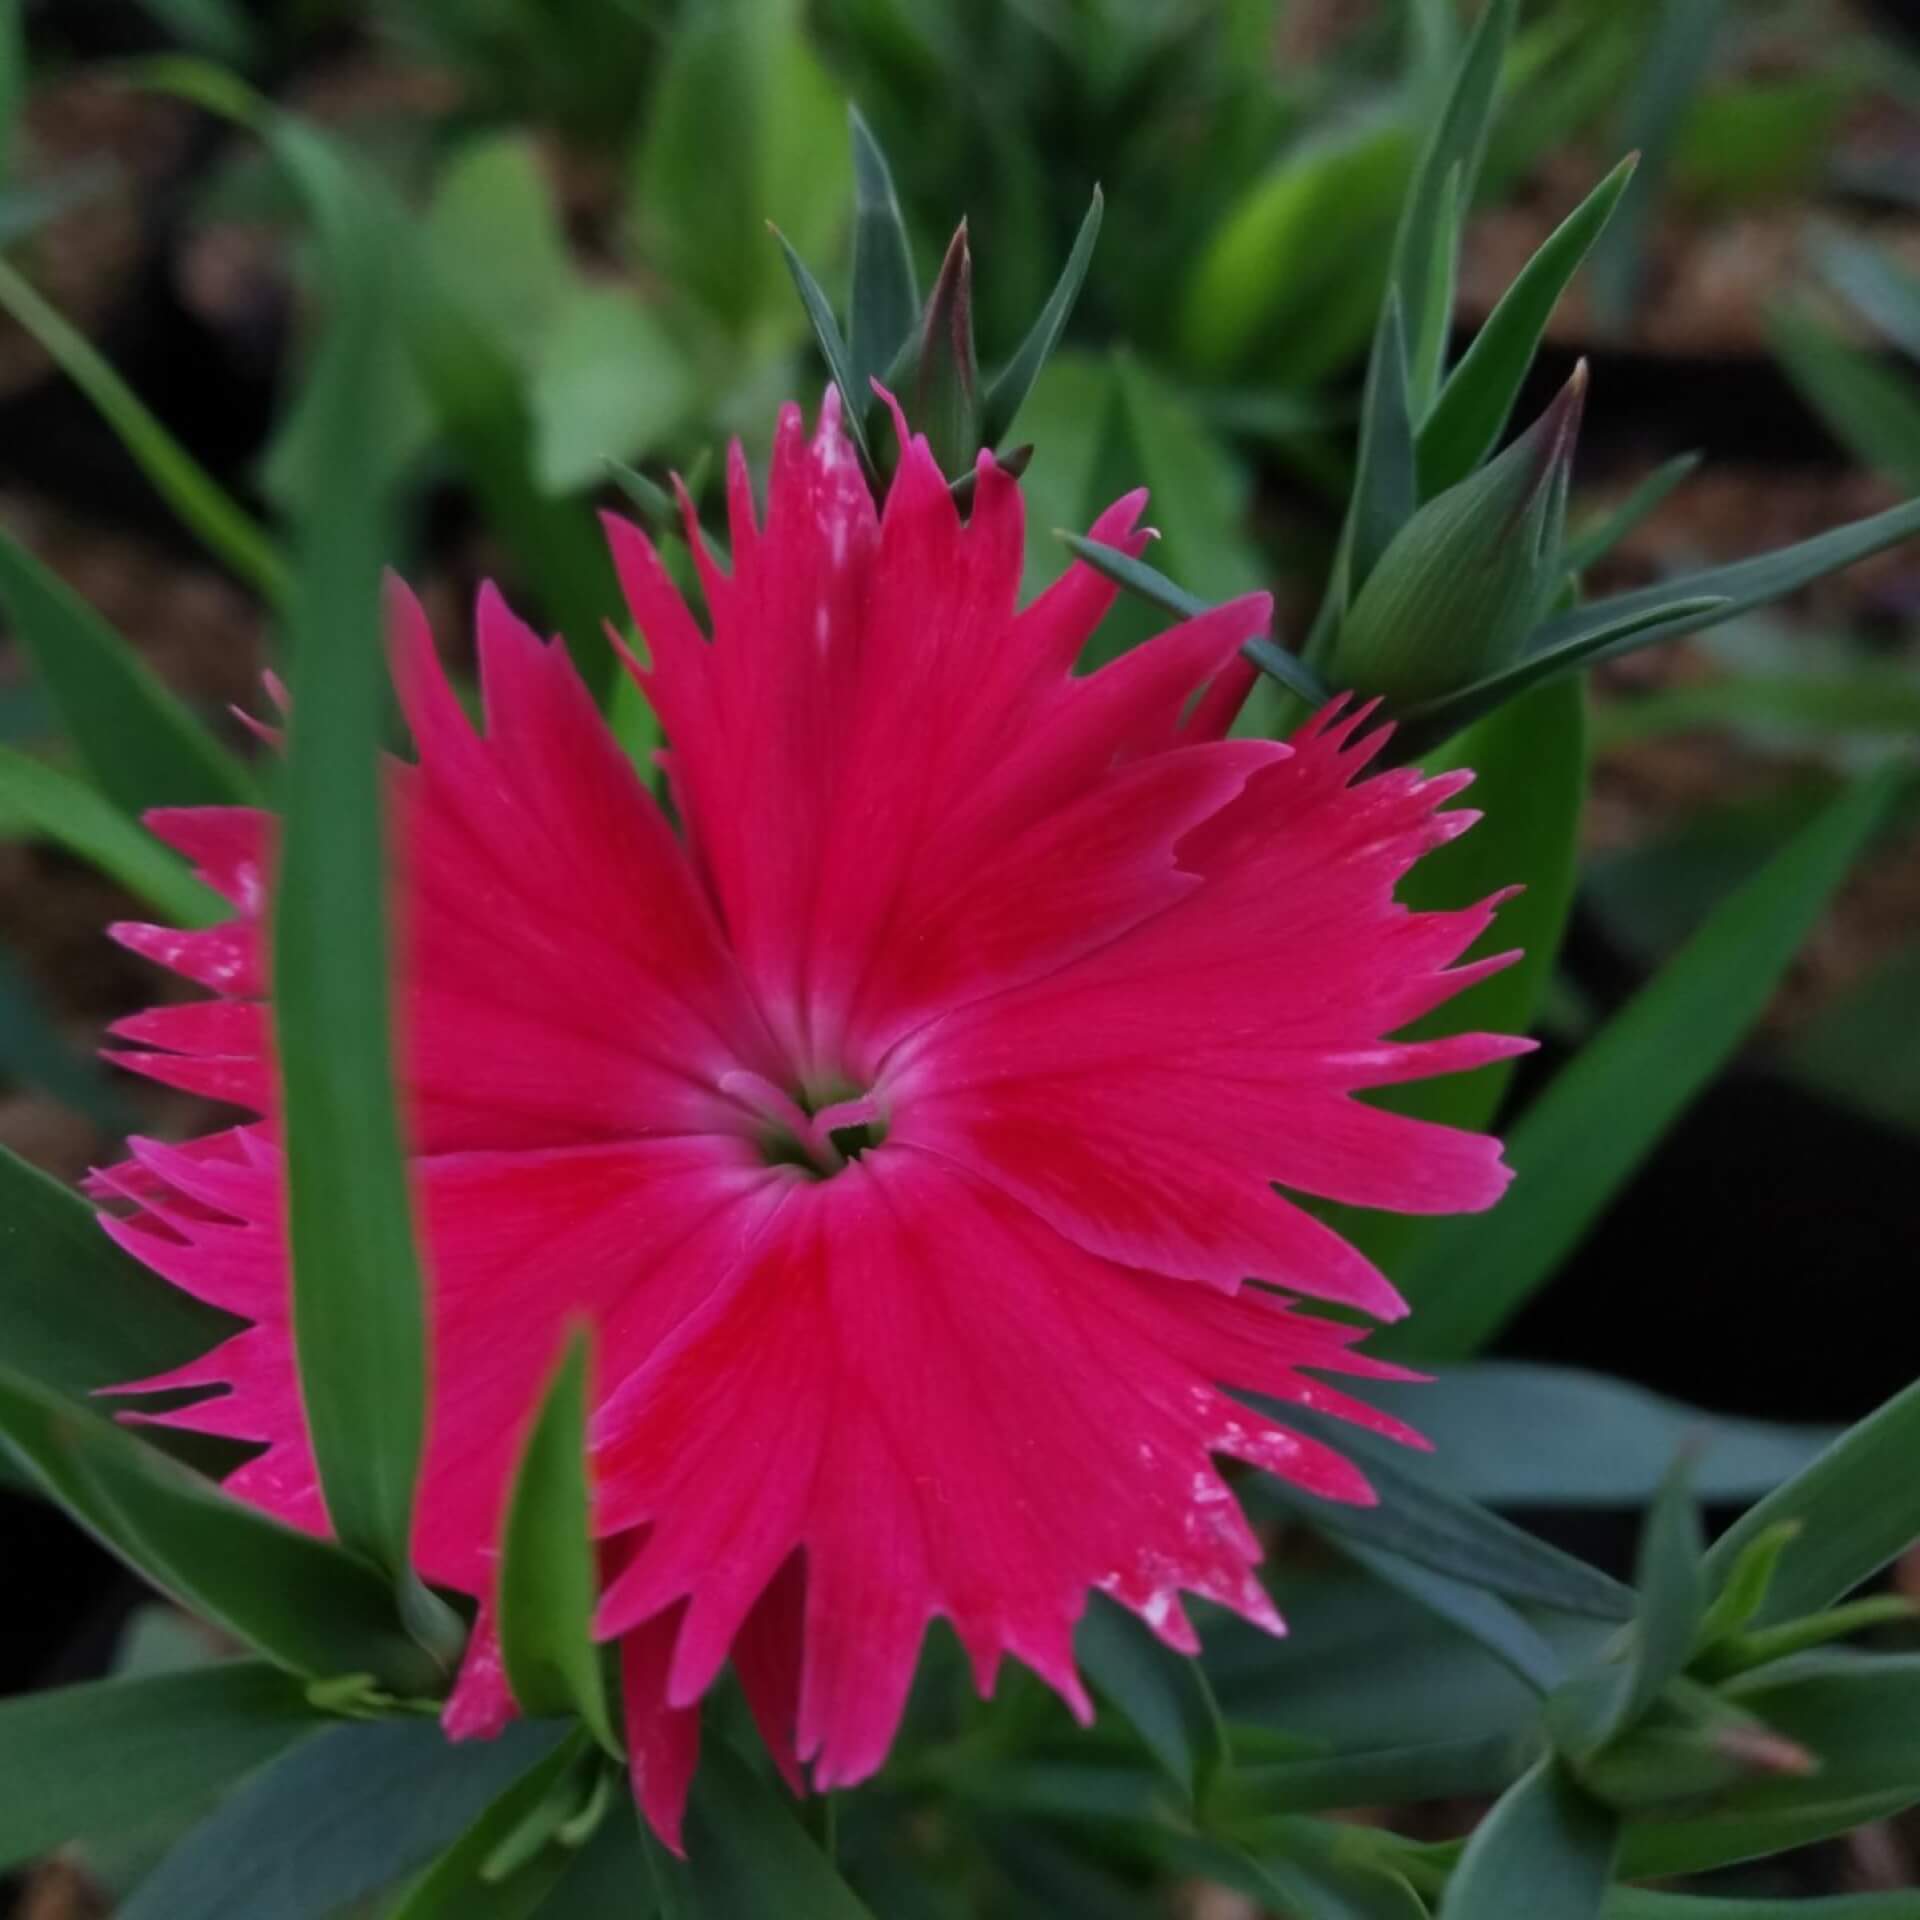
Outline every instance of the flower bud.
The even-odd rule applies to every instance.
[[[1426,701],[1477,681],[1517,659],[1558,591],[1569,475],[1587,384],[1584,361],[1553,402],[1528,431],[1483,469],[1422,506],[1391,540],[1346,613],[1333,653],[1331,677],[1339,686],[1386,698],[1390,708]]]

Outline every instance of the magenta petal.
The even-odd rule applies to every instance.
[[[1090,1718],[1072,1639],[1090,1592],[1112,1596],[1180,1652],[1197,1648],[1188,1594],[1278,1632],[1252,1532],[1219,1465],[1231,1457],[1335,1500],[1373,1498],[1351,1461],[1251,1404],[1309,1407],[1413,1446],[1419,1435],[1328,1381],[1405,1377],[1296,1303],[1313,1295],[1391,1318],[1404,1306],[1383,1276],[1291,1194],[1433,1213],[1490,1205],[1507,1179],[1494,1141],[1397,1117],[1358,1095],[1511,1056],[1523,1043],[1482,1033],[1413,1042],[1407,1027],[1513,957],[1481,954],[1501,898],[1416,914],[1395,897],[1410,867],[1472,825],[1460,775],[1368,770],[1387,735],[1368,708],[1337,701],[1284,744],[1226,739],[1251,679],[1241,648],[1269,620],[1264,595],[1209,610],[1084,677],[1072,671],[1117,589],[1079,561],[1023,609],[1024,507],[1015,477],[983,455],[963,513],[924,440],[905,428],[887,500],[877,511],[830,394],[814,431],[782,413],[763,516],[739,446],[727,458],[728,565],[687,517],[704,625],[638,529],[607,523],[640,644],[620,652],[665,726],[672,819],[604,722],[569,660],[485,589],[476,610],[481,720],[449,681],[417,601],[389,584],[390,656],[415,758],[388,768],[399,1090],[426,1287],[430,1398],[414,1555],[424,1574],[483,1603],[443,1719],[452,1738],[496,1733],[514,1711],[490,1617],[508,1477],[567,1327],[592,1331],[589,1430],[601,1637],[619,1642],[634,1795],[658,1834],[678,1849],[705,1694],[731,1661],[768,1751],[793,1787],[853,1784],[883,1763],[931,1620],[949,1621],[984,1692],[1010,1657]],[[88,1181],[108,1234],[159,1275],[246,1323],[207,1353],[141,1386],[205,1395],[151,1420],[259,1444],[229,1489],[298,1528],[327,1531],[292,1353],[267,945],[275,822],[247,808],[167,809],[151,822],[236,909],[211,930],[118,926],[115,939],[213,995],[120,1021],[112,1060],[260,1117],[175,1147],[145,1140]],[[1138,554],[1142,494],[1101,516],[1094,540]]]

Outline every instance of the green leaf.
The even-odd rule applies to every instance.
[[[564,633],[570,654],[590,689],[603,696],[618,663],[604,640],[603,623],[622,614],[622,602],[604,541],[590,516],[575,500],[554,498],[535,474],[537,431],[525,378],[513,361],[423,272],[409,284],[404,317],[407,342],[439,427],[492,525],[499,530],[552,622]]]
[[[1603,1910],[1604,1920],[1920,1920],[1920,1890],[1787,1899],[1723,1898],[1658,1892],[1644,1889],[1616,1888]]]
[[[258,797],[250,775],[165,686],[117,632],[11,535],[0,529],[0,599],[10,616],[13,632],[51,696],[62,727],[103,793],[130,814],[154,807],[248,802]]]
[[[43,1385],[76,1394],[150,1377],[185,1364],[243,1325],[160,1280],[112,1244],[87,1201],[4,1148],[0,1148],[0,1319],[7,1327],[7,1365]]]
[[[1377,564],[1415,513],[1418,497],[1404,310],[1399,292],[1390,289],[1370,361],[1364,390],[1346,569],[1348,599],[1358,596]]]
[[[1112,1603],[1097,1598],[1083,1617],[1075,1636],[1075,1654],[1093,1684],[1120,1712],[1189,1801],[1199,1796],[1228,1757],[1225,1728],[1199,1663],[1168,1648],[1139,1620]]]
[[[1176,1870],[1256,1897],[1264,1910],[1312,1916],[1312,1920],[1425,1920],[1426,1908],[1405,1881],[1361,1852],[1352,1829],[1343,1830],[1325,1822],[1293,1819],[1265,1823],[1258,1846],[1242,1846],[1201,1835],[1172,1835],[1162,1848]]]
[[[12,267],[0,261],[0,305],[35,338],[105,419],[125,449],[183,524],[234,575],[272,602],[287,590],[287,567],[268,534],[195,462],[97,350]]]
[[[856,368],[825,293],[786,237],[774,228],[774,233],[824,360],[843,401],[843,425],[869,471],[873,471],[873,458],[864,423],[872,394],[858,378]]]
[[[573,1864],[569,1852],[548,1844],[517,1870],[503,1875],[487,1871],[501,1849],[566,1788],[581,1759],[584,1742],[577,1738],[561,1742],[495,1798],[451,1848],[441,1855],[394,1908],[387,1920],[524,1920],[536,1913]]]
[[[1559,1075],[1507,1135],[1515,1183],[1498,1207],[1486,1215],[1447,1221],[1423,1237],[1399,1284],[1415,1306],[1406,1334],[1386,1344],[1436,1360],[1466,1357],[1489,1338],[1554,1271],[1684,1108],[1731,1056],[1878,823],[1894,790],[1891,779],[1875,775],[1857,783],[1785,847],[1762,872],[1723,903],[1674,959]]]
[[[1898,666],[1866,661],[1844,674],[1745,675],[1608,700],[1595,714],[1595,742],[1601,751],[1673,733],[1699,730],[1788,735],[1813,742],[1834,734],[1907,739],[1920,734],[1920,678]]]
[[[1347,1537],[1338,1540],[1339,1549],[1361,1567],[1482,1646],[1526,1684],[1544,1697],[1566,1678],[1566,1668],[1561,1656],[1514,1608],[1486,1587],[1434,1569],[1402,1555]]]
[[[200,1615],[294,1672],[317,1679],[369,1672],[398,1692],[415,1694],[431,1689],[438,1678],[434,1665],[400,1633],[391,1590],[370,1568],[315,1536],[289,1529],[230,1497],[117,1424],[7,1366],[0,1366],[0,1438],[49,1494],[107,1547]]]
[[[840,227],[849,195],[851,166],[842,136],[844,109],[810,49],[797,0],[711,0],[677,25],[651,98],[632,199],[646,249],[670,286],[694,295],[713,324],[749,342],[774,321],[785,336],[786,306],[779,266],[762,238],[768,221],[787,234],[804,257],[825,257]]]
[[[1441,1738],[1243,1767],[1235,1775],[1240,1786],[1263,1795],[1268,1803],[1303,1812],[1406,1803],[1431,1799],[1493,1796],[1505,1788],[1529,1756],[1527,1733],[1517,1725],[1512,1732]]]
[[[1792,381],[1841,442],[1865,464],[1891,476],[1904,491],[1920,490],[1920,384],[1907,369],[1888,366],[1880,356],[1850,344],[1800,308],[1784,307],[1770,316],[1768,344]]]
[[[1576,575],[1593,565],[1656,511],[1702,464],[1699,453],[1685,453],[1668,460],[1643,479],[1616,508],[1582,527],[1568,542],[1563,558],[1568,571]]]
[[[140,4],[170,33],[212,57],[237,66],[248,66],[259,52],[260,32],[236,0],[140,0]]]
[[[1415,1384],[1371,1383],[1367,1397],[1386,1410],[1417,1423],[1445,1464],[1449,1483],[1475,1500],[1500,1507],[1639,1506],[1651,1497],[1680,1447],[1694,1445],[1693,1485],[1699,1498],[1712,1503],[1744,1502],[1770,1491],[1803,1467],[1833,1436],[1833,1430],[1731,1418],[1663,1398],[1630,1383],[1562,1366],[1490,1360],[1441,1370],[1437,1378]]]
[[[1828,1654],[1808,1656],[1745,1676],[1721,1689],[1727,1704],[1757,1719],[1777,1739],[1814,1757],[1817,1767],[1761,1775],[1717,1794],[1710,1806],[1685,1818],[1639,1821],[1628,1829],[1623,1873],[1635,1878],[1699,1871],[1824,1837],[1920,1801],[1920,1657]]]
[[[1670,635],[1694,632],[1730,619],[1755,606],[1781,598],[1814,581],[1920,533],[1920,500],[1914,500],[1777,552],[1672,578],[1653,586],[1585,605],[1541,626],[1528,650],[1533,661],[1541,661],[1589,643],[1596,634],[1651,615],[1673,620]],[[1678,602],[1718,601],[1703,619],[1698,607],[1683,615]]]
[[[651,451],[684,421],[698,397],[694,373],[683,354],[650,310],[626,290],[588,286],[567,292],[539,351],[528,398],[535,436],[533,459],[537,482],[550,494],[566,494],[598,483],[609,458],[633,458]]]
[[[1515,664],[1460,689],[1403,710],[1389,756],[1395,761],[1421,758],[1462,729],[1539,686],[1548,685],[1598,660],[1635,650],[1709,626],[1724,615],[1728,601],[1702,595],[1632,610],[1593,626],[1549,652],[1532,652]]]
[[[998,447],[1009,432],[1024,402],[1065,330],[1089,267],[1102,221],[1105,198],[1096,184],[1091,201],[1061,274],[1029,333],[1009,363],[989,387],[982,410],[981,437],[985,446]]]
[[[689,1802],[685,1863],[674,1861],[655,1845],[650,1850],[665,1915],[684,1920],[874,1920],[871,1914],[799,1825],[778,1791],[722,1743],[705,1754]]]
[[[1060,532],[1056,536],[1079,558],[1147,602],[1160,607],[1183,620],[1210,610],[1210,605],[1143,561],[1074,533]],[[1332,696],[1304,661],[1264,636],[1249,640],[1244,650],[1267,675],[1315,707],[1325,704]]]
[[[1821,232],[1815,251],[1816,262],[1825,282],[1907,357],[1920,359],[1920,279],[1884,250],[1832,228]]]
[[[912,413],[919,430],[925,433],[941,472],[952,476],[971,466],[977,449],[982,444],[979,379],[974,334],[972,267],[967,227],[963,219],[953,237],[925,306],[915,364]]]
[[[369,224],[334,236],[335,309],[313,374],[320,402],[316,500],[300,533],[298,567],[288,605],[293,697],[286,768],[283,849],[273,928],[278,1050],[283,1081],[293,1326],[302,1397],[327,1511],[343,1545],[397,1574],[408,1566],[414,1490],[423,1443],[426,1369],[420,1277],[394,1097],[378,755],[387,698],[379,618],[380,562],[392,533],[390,503],[369,473],[366,449],[379,433],[367,372],[390,322],[383,287],[400,269],[384,228]]]
[[[1681,132],[1704,83],[1726,7],[1725,0],[1661,0],[1649,40],[1635,66],[1621,126],[1620,145],[1640,151],[1644,163],[1593,263],[1594,309],[1604,328],[1619,330],[1631,319],[1640,285],[1647,237]]]
[[[590,1536],[586,1453],[587,1337],[574,1336],[543,1398],[519,1459],[507,1509],[499,1582],[499,1629],[506,1670],[516,1700],[529,1715],[578,1713],[608,1753],[620,1756],[592,1626],[597,1584],[594,1550]]]
[[[1577,878],[1579,837],[1588,777],[1586,698],[1579,681],[1569,680],[1526,694],[1455,737],[1424,763],[1430,774],[1465,766],[1476,776],[1464,802],[1483,816],[1469,832],[1423,858],[1399,885],[1398,896],[1414,910],[1454,910],[1516,884],[1525,890],[1502,906],[1494,924],[1463,960],[1519,949],[1519,960],[1463,992],[1407,1030],[1406,1038],[1419,1042],[1476,1030],[1522,1034],[1532,1030],[1558,954]],[[1374,1098],[1393,1111],[1466,1130],[1481,1130],[1493,1121],[1511,1077],[1513,1064],[1505,1062],[1384,1090]],[[1411,1215],[1355,1214],[1353,1237],[1371,1257],[1396,1271],[1399,1251],[1423,1229]]]
[[[1684,1453],[1667,1477],[1647,1517],[1639,1547],[1635,1582],[1640,1596],[1628,1666],[1630,1677],[1615,1728],[1629,1725],[1650,1708],[1669,1682],[1683,1672],[1698,1638],[1706,1612],[1707,1586],[1702,1559],[1704,1544],[1690,1479],[1690,1461]]]
[[[1542,244],[1495,307],[1452,372],[1419,432],[1418,445],[1421,496],[1428,499],[1465,479],[1495,446],[1510,416],[1548,322],[1565,288],[1610,218],[1637,164],[1631,155],[1619,164]]]
[[[56,843],[122,884],[167,920],[185,927],[203,927],[231,916],[231,906],[193,876],[186,864],[90,785],[65,772],[7,746],[0,746],[0,814],[13,834],[24,829]]]
[[[1371,1508],[1320,1499],[1267,1476],[1249,1480],[1242,1491],[1251,1504],[1278,1508],[1345,1547],[1352,1543],[1391,1552],[1433,1570],[1506,1597],[1597,1619],[1624,1620],[1633,1614],[1632,1596],[1621,1584],[1452,1491],[1436,1469],[1390,1443],[1300,1408],[1273,1408],[1277,1416],[1341,1448],[1363,1470],[1379,1498]]]
[[[1920,948],[1910,946],[1891,955],[1853,987],[1836,996],[1796,1030],[1781,1052],[1784,1063],[1797,1080],[1896,1126],[1920,1133],[1920,1039],[1909,1016],[1920,999]]]
[[[1759,1502],[1715,1542],[1706,1559],[1710,1577],[1725,1581],[1751,1544],[1785,1522],[1801,1529],[1775,1572],[1764,1601],[1753,1618],[1757,1625],[1775,1624],[1824,1607],[1840,1599],[1920,1538],[1920,1490],[1910,1469],[1920,1442],[1920,1386],[1917,1382],[1850,1429],[1792,1479]]]
[[[1385,260],[1412,162],[1413,136],[1407,114],[1374,112],[1315,127],[1237,198],[1204,244],[1182,290],[1178,329],[1186,357],[1200,371],[1219,375],[1245,363],[1258,351],[1263,376],[1278,385],[1305,385],[1323,378],[1369,338],[1383,290]],[[1329,249],[1327,234],[1340,232],[1343,246]]]
[[[855,198],[849,364],[853,392],[846,394],[855,418],[863,418],[872,398],[868,378],[884,376],[912,333],[921,310],[910,241],[886,157],[856,105],[848,107],[851,134]]]
[[[525,132],[486,134],[459,147],[442,170],[419,234],[426,269],[448,296],[506,352],[530,368],[560,316],[563,303],[581,284],[536,136]]]
[[[1544,1758],[1504,1794],[1474,1832],[1459,1863],[1449,1877],[1438,1920],[1488,1920],[1497,1915],[1526,1915],[1528,1920],[1598,1920],[1607,1899],[1617,1841],[1617,1825],[1612,1815],[1587,1797],[1556,1762]]]
[[[0,1870],[90,1834],[110,1835],[192,1803],[258,1767],[317,1724],[299,1682],[261,1663],[236,1661],[147,1678],[102,1680],[0,1701]]]
[[[562,1741],[564,1730],[546,1722],[518,1722],[497,1740],[449,1743],[432,1720],[401,1720],[339,1727],[304,1743],[247,1784],[183,1842],[119,1911],[124,1920],[329,1920],[343,1909],[396,1883],[452,1844],[497,1796]]]
[[[1390,280],[1405,328],[1405,363],[1411,375],[1411,405],[1416,416],[1424,417],[1432,400],[1432,384],[1451,319],[1449,303],[1438,297],[1451,283],[1451,273],[1435,273],[1434,263],[1444,251],[1450,258],[1457,243],[1457,222],[1471,203],[1484,153],[1502,66],[1513,31],[1515,0],[1493,0],[1483,11],[1460,58],[1447,99],[1416,164],[1394,240]]]

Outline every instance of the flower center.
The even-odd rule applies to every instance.
[[[888,1126],[875,1093],[834,1086],[817,1095],[807,1088],[791,1094],[760,1075],[742,1071],[725,1074],[720,1083],[722,1091],[741,1104],[768,1165],[797,1167],[815,1179],[827,1179],[842,1171],[849,1162],[884,1142]]]

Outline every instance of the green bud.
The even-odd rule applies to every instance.
[[[1652,1714],[1597,1753],[1572,1762],[1579,1780],[1596,1797],[1624,1813],[1676,1812],[1696,1802],[1760,1780],[1804,1777],[1818,1770],[1818,1760],[1803,1747],[1704,1687],[1682,1680],[1671,1685]]]
[[[912,408],[913,423],[926,434],[942,472],[952,476],[968,468],[980,443],[980,392],[973,326],[972,271],[966,221],[956,231],[926,305],[919,339]]]
[[[1389,542],[1343,620],[1332,656],[1330,677],[1338,686],[1386,698],[1390,708],[1431,700],[1477,681],[1516,661],[1560,589],[1567,486],[1587,387],[1585,362],[1533,426],[1487,466],[1422,506]]]

